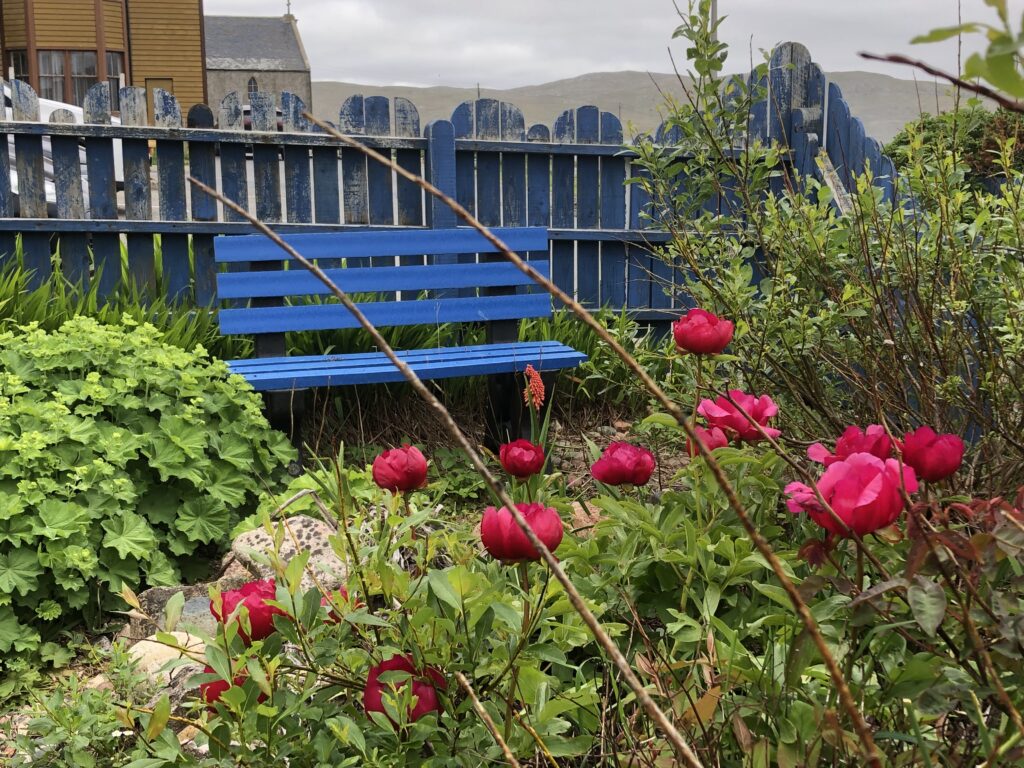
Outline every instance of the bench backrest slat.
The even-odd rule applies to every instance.
[[[430,325],[460,322],[487,322],[551,316],[551,297],[544,291],[524,292],[534,281],[497,255],[495,247],[474,229],[462,228],[442,230],[406,229],[336,232],[285,236],[285,240],[307,259],[358,259],[415,256],[440,256],[483,253],[486,260],[480,263],[452,263],[455,258],[443,259],[444,263],[419,265],[356,266],[327,270],[331,278],[348,294],[381,294],[376,302],[365,298],[359,307],[376,326]],[[239,302],[252,299],[255,307],[223,307],[218,314],[222,334],[277,334],[292,331],[356,328],[359,324],[318,279],[297,264],[290,263],[286,253],[265,236],[216,237],[214,258],[221,263],[260,262],[252,271],[234,271],[217,274],[218,300]],[[548,231],[544,228],[499,228],[493,232],[514,251],[548,253]],[[536,259],[531,264],[545,276],[551,275],[549,261]],[[308,302],[306,297],[328,297],[322,302]],[[480,296],[464,295],[480,288]],[[392,300],[401,291],[401,301]]]
[[[498,321],[547,316],[551,311],[550,296],[544,293],[535,294],[464,298],[426,299],[414,301],[396,301],[364,302],[357,305],[369,320],[376,326],[437,325],[445,323]],[[359,324],[347,309],[339,303],[241,309],[221,309],[220,314],[221,332],[225,334],[258,334],[313,330],[358,328]]]
[[[328,276],[344,291],[349,294],[397,291],[414,292],[426,290],[497,287],[510,287],[532,285],[533,281],[513,264],[505,262],[476,264],[457,264],[366,267],[324,270]],[[288,270],[224,273],[218,275],[218,295],[221,300],[296,296],[328,295],[332,292],[315,276],[298,265]],[[550,270],[547,261],[535,261],[531,265],[544,275],[549,277]]]
[[[330,259],[470,253],[497,253],[495,247],[477,231],[469,228],[431,230],[401,229],[286,235],[282,238],[306,259]],[[285,261],[289,258],[282,249],[262,234],[238,236],[222,236],[215,239],[215,260],[220,263],[243,262]],[[544,251],[548,250],[548,232],[543,227],[521,227],[517,228],[496,228],[492,231],[515,252]]]

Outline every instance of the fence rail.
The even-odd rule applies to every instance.
[[[101,294],[113,291],[122,278],[152,292],[159,270],[167,297],[209,304],[214,298],[213,236],[252,231],[240,217],[185,181],[190,173],[278,229],[293,232],[401,226],[455,227],[454,213],[424,196],[421,189],[324,133],[302,116],[307,107],[295,94],[252,94],[248,125],[239,95],[230,93],[215,110],[200,104],[183,117],[173,94],[156,90],[151,120],[144,88],[120,89],[120,120],[111,115],[108,84],[93,85],[84,103],[85,124],[74,124],[71,114],[60,109],[41,123],[37,96],[26,83],[12,81],[10,119],[0,121],[0,264],[20,237],[25,262],[42,282],[51,272],[52,253],[59,252],[58,268],[71,280],[99,279]],[[651,255],[650,247],[669,238],[644,222],[647,200],[640,189],[624,183],[636,170],[618,117],[591,105],[565,110],[549,125],[528,125],[516,105],[485,98],[459,105],[450,118],[421,127],[418,110],[408,99],[352,96],[338,110],[337,127],[432,181],[490,226],[549,226],[553,280],[586,305],[625,308],[642,317],[672,316],[683,307],[673,290],[673,268]],[[869,167],[891,197],[893,166],[853,116],[838,87],[827,79],[802,45],[784,44],[773,53],[767,78],[768,98],[753,109],[752,138],[790,146],[789,166],[806,175],[818,175],[817,162],[822,149],[848,188],[856,174]],[[654,135],[665,142],[674,137],[663,125]],[[128,267],[122,275],[122,250]]]

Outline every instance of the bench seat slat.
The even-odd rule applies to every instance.
[[[459,322],[485,322],[551,316],[551,297],[545,293],[538,294],[401,301],[366,302],[356,305],[375,326],[432,325]],[[219,313],[221,334],[258,334],[361,327],[349,311],[338,303],[327,304],[237,309],[222,309]]]
[[[358,353],[337,353],[322,355],[271,357],[233,360],[230,365],[233,372],[240,373],[258,373],[262,370],[284,370],[292,368],[300,369],[315,365],[327,365],[339,362],[354,365],[362,363],[372,364],[381,359],[382,353],[375,351]],[[438,359],[455,359],[490,354],[497,355],[524,350],[524,342],[510,342],[512,343],[475,345],[458,347],[441,347],[425,349],[399,350],[403,358],[408,363],[432,361]],[[537,353],[542,355],[548,351],[564,350],[566,346],[556,341],[530,342]]]
[[[496,253],[494,246],[474,229],[464,227],[451,229],[402,229],[299,234],[284,236],[284,240],[307,259],[322,259],[430,255],[456,253]],[[244,262],[286,261],[290,258],[281,248],[260,233],[259,235],[221,236],[216,239],[215,258],[218,263]],[[515,252],[548,251],[548,230],[541,227],[522,227],[518,228],[496,228],[491,231]]]
[[[586,360],[587,356],[564,345],[540,344],[527,342],[497,354],[482,348],[469,355],[455,354],[448,356],[441,354],[429,359],[418,359],[411,353],[423,350],[397,352],[400,358],[405,359],[421,378],[430,379],[521,372],[530,364],[539,371],[554,370],[578,365]],[[302,389],[314,387],[400,382],[405,380],[401,372],[381,353],[376,353],[376,359],[368,360],[366,355],[353,356],[361,359],[348,361],[345,356],[326,356],[320,359],[307,359],[304,368],[276,370],[263,368],[258,372],[248,371],[242,366],[237,370],[257,391]],[[434,351],[442,353],[459,353],[465,348],[448,348]],[[236,364],[243,364],[251,361],[228,361],[234,372]]]
[[[328,276],[346,293],[358,293],[487,287],[531,285],[534,281],[512,264],[499,262],[473,265],[470,270],[463,264],[452,264],[421,266],[396,266],[332,269],[325,270]],[[328,295],[332,292],[316,277],[299,266],[289,270],[223,273],[217,275],[217,291],[220,299],[262,298],[309,295]],[[543,262],[530,264],[545,276],[549,276],[549,265]]]

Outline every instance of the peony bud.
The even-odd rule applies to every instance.
[[[401,447],[385,451],[376,457],[372,466],[373,481],[382,489],[392,491],[393,493],[410,491],[425,486],[427,476],[427,462],[421,451],[414,446],[405,445]]]
[[[610,485],[643,485],[648,482],[655,468],[655,460],[653,454],[646,448],[625,442],[614,442],[607,447],[601,456],[591,467],[592,476],[600,482]]]
[[[504,469],[510,474],[520,479],[524,479],[540,472],[543,468],[545,461],[544,448],[525,439],[519,439],[500,447],[499,458]]]
[[[682,351],[700,355],[712,355],[721,353],[733,338],[734,328],[733,322],[721,319],[715,315],[702,309],[694,308],[673,324],[672,329],[676,345]]]
[[[537,561],[542,557],[516,522],[508,509],[489,507],[484,512],[481,524],[481,539],[484,546],[491,556],[503,562]],[[532,530],[550,551],[554,552],[560,544],[564,533],[563,523],[557,511],[536,503],[515,505]]]

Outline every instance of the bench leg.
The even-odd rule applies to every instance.
[[[305,450],[302,438],[302,429],[304,417],[307,409],[308,393],[307,389],[298,391],[274,391],[265,393],[265,399],[269,422],[272,428],[286,433],[298,452],[298,469],[303,466],[305,459]]]

